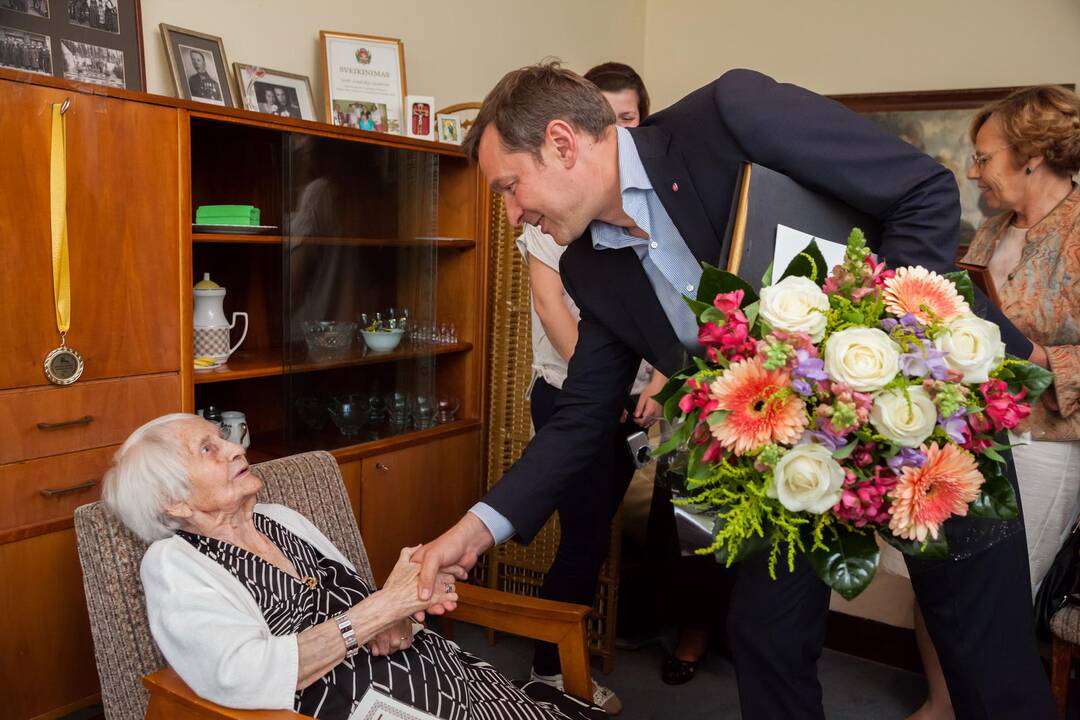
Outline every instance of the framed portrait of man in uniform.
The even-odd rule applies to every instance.
[[[177,90],[177,96],[183,99],[227,107],[236,107],[237,103],[231,86],[222,38],[195,31],[164,24],[160,26]]]

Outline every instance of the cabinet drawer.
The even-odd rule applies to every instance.
[[[32,459],[122,443],[131,431],[152,418],[179,410],[181,406],[181,391],[179,374],[166,374],[82,383],[66,387],[50,387],[0,393],[0,464]]]
[[[97,449],[0,466],[0,536],[14,528],[38,525],[71,517],[76,507],[97,500],[100,495],[102,478],[118,446],[114,445]]]

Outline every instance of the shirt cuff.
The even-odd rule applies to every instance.
[[[510,521],[484,502],[477,502],[469,511],[481,520],[493,537],[496,545],[501,544],[513,537],[516,531]]]

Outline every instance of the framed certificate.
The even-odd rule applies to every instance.
[[[326,119],[329,124],[403,135],[403,114],[406,90],[404,47],[400,39],[325,31],[321,31],[326,102]]]

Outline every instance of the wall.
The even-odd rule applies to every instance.
[[[716,0],[647,0],[645,22],[645,79],[656,108],[661,108],[734,67],[749,67],[826,94],[1005,86],[1055,82],[1080,82],[1080,4],[1074,0],[916,0],[900,3],[858,0],[773,0],[769,2],[720,2]]]
[[[408,91],[412,93],[435,96],[437,108],[459,102],[481,100],[505,71],[554,55],[562,59],[569,67],[583,71],[595,64],[615,58],[640,66],[643,60],[644,0],[548,0],[544,3],[507,0],[364,2],[349,0],[141,0],[148,91],[171,96],[176,94],[158,24],[166,23],[223,37],[228,62],[243,62],[306,75],[312,79],[317,108],[323,108],[319,30],[331,30],[402,38],[405,44]]]

